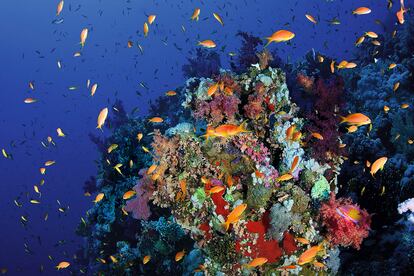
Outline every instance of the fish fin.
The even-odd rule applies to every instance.
[[[346,122],[346,118],[342,116],[339,116],[341,120],[340,124],[341,122],[341,124],[345,122]]]

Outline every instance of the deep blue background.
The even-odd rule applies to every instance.
[[[339,60],[343,58],[351,59],[355,40],[366,31],[384,32],[383,28],[373,21],[380,18],[391,30],[395,20],[394,14],[399,6],[396,2],[391,13],[386,9],[387,0],[358,1],[354,0],[335,1],[315,0],[276,0],[190,1],[142,0],[118,1],[110,0],[66,1],[61,15],[65,22],[58,25],[50,23],[55,19],[57,0],[2,0],[0,5],[0,147],[13,154],[13,160],[0,157],[0,268],[7,267],[10,275],[35,275],[39,273],[39,266],[43,264],[47,275],[57,274],[53,267],[61,260],[69,260],[83,241],[73,233],[80,218],[91,205],[91,198],[83,196],[82,183],[97,171],[94,161],[99,158],[95,145],[89,141],[88,134],[109,135],[108,130],[103,134],[96,129],[96,118],[100,110],[119,98],[123,101],[128,111],[137,106],[144,115],[150,100],[182,84],[185,80],[180,68],[195,49],[198,40],[213,39],[220,50],[225,44],[226,48],[221,54],[223,67],[228,68],[228,53],[237,51],[240,41],[235,35],[240,29],[262,38],[271,35],[274,31],[285,28],[297,34],[292,44],[271,44],[270,49],[276,49],[283,60],[298,60],[308,51],[313,48]],[[56,160],[57,164],[47,169],[40,205],[33,205],[28,202],[30,198],[37,198],[32,187],[43,179],[38,170],[46,160]],[[86,26],[90,31],[81,57],[73,58],[73,53],[80,50],[79,33]],[[143,38],[142,27],[148,13],[158,15],[147,38]],[[357,17],[350,12],[360,6],[368,6],[373,10],[371,14]],[[94,97],[90,97],[86,84],[87,79],[100,85]],[[50,135],[58,146],[44,149],[40,142]],[[201,7],[200,22],[193,22],[189,19],[195,7]],[[343,24],[332,26],[325,21],[337,15]],[[310,13],[320,21],[316,26],[305,18],[305,13]],[[58,212],[57,199],[70,209],[64,214]],[[224,28],[212,17],[212,11],[220,14],[224,21]],[[38,98],[38,103],[29,105],[22,103],[26,97]],[[56,138],[56,127],[61,127],[66,134],[66,138]],[[28,216],[29,222],[26,228],[21,226],[20,215]],[[18,209],[12,201],[19,196],[24,207]],[[33,252],[32,256],[24,252],[25,241]],[[58,240],[67,240],[67,245],[54,247]],[[28,88],[28,81],[35,81],[35,92]],[[126,47],[128,39],[134,41],[134,47],[130,49]],[[142,55],[136,46],[137,41],[144,48]],[[49,212],[49,221],[43,221],[44,212]],[[150,89],[141,88],[139,82],[144,82]],[[69,91],[68,86],[78,86],[77,90]],[[62,62],[63,68],[58,70],[57,60]],[[182,31],[181,25],[185,26],[186,32]],[[51,262],[48,255],[54,256]],[[174,43],[183,50],[175,48]],[[136,90],[143,95],[137,96]]]

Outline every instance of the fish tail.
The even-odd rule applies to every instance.
[[[227,221],[222,224],[222,225],[225,229],[226,233],[228,230],[230,225],[231,224]]]
[[[244,121],[243,121],[241,125],[239,127],[239,132],[249,132],[251,131],[247,130],[246,125],[247,127],[247,120],[246,120]]]
[[[265,37],[266,40],[268,40],[264,47],[265,48],[272,42],[270,37]]]
[[[341,116],[339,116],[341,120],[340,124],[341,123],[343,123],[347,121],[345,117]]]

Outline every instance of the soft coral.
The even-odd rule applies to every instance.
[[[318,132],[323,136],[323,140],[313,139],[309,136],[307,141],[313,150],[312,153],[313,157],[319,161],[328,162],[331,157],[339,156],[343,154],[338,146],[339,142],[338,120],[336,114],[343,105],[342,92],[343,94],[344,84],[342,78],[336,77],[336,78],[328,80],[319,79],[314,86],[314,91],[316,98],[314,106],[314,112],[308,114],[309,124],[307,128],[309,132]]]
[[[321,204],[320,215],[322,219],[322,223],[327,229],[327,240],[334,245],[348,246],[352,246],[357,249],[359,249],[363,239],[367,237],[369,233],[371,218],[367,211],[363,209],[360,209],[358,205],[352,203],[351,198],[344,198],[336,199],[334,194],[332,193],[329,202]],[[344,207],[349,205],[359,211],[360,218],[358,222],[354,222],[341,216],[340,212],[338,212],[338,208]]]

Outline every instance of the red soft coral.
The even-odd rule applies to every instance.
[[[284,251],[287,255],[292,255],[296,250],[297,252],[298,248],[296,244],[296,242],[293,235],[288,232],[285,232],[284,234],[283,243],[282,243]]]
[[[268,219],[268,215],[269,214],[265,213],[260,221],[248,221],[245,231],[242,232],[245,234],[236,241],[236,251],[241,252],[244,256],[252,258],[263,257],[268,259],[268,263],[277,263],[282,255],[282,251],[277,240],[269,239],[269,240],[265,238],[265,234],[267,231],[269,224]],[[248,242],[240,243],[244,240]]]
[[[322,219],[322,225],[327,228],[327,238],[330,243],[334,245],[348,246],[352,246],[357,249],[359,249],[363,239],[367,237],[369,233],[371,218],[367,211],[363,209],[360,209],[358,205],[352,203],[351,198],[345,198],[335,199],[335,196],[332,192],[330,200],[327,203],[323,203],[320,209],[320,215]],[[356,222],[353,221],[341,215],[341,208],[345,207],[350,207],[358,210],[360,219]]]
[[[149,204],[148,206],[149,199],[152,194],[154,190],[153,182],[149,176],[145,172],[145,170],[142,170],[138,173],[143,176],[133,188],[136,193],[136,197],[130,200],[126,203],[125,210],[128,212],[132,212],[133,217],[136,219],[141,219],[145,220],[149,218],[151,214]]]

